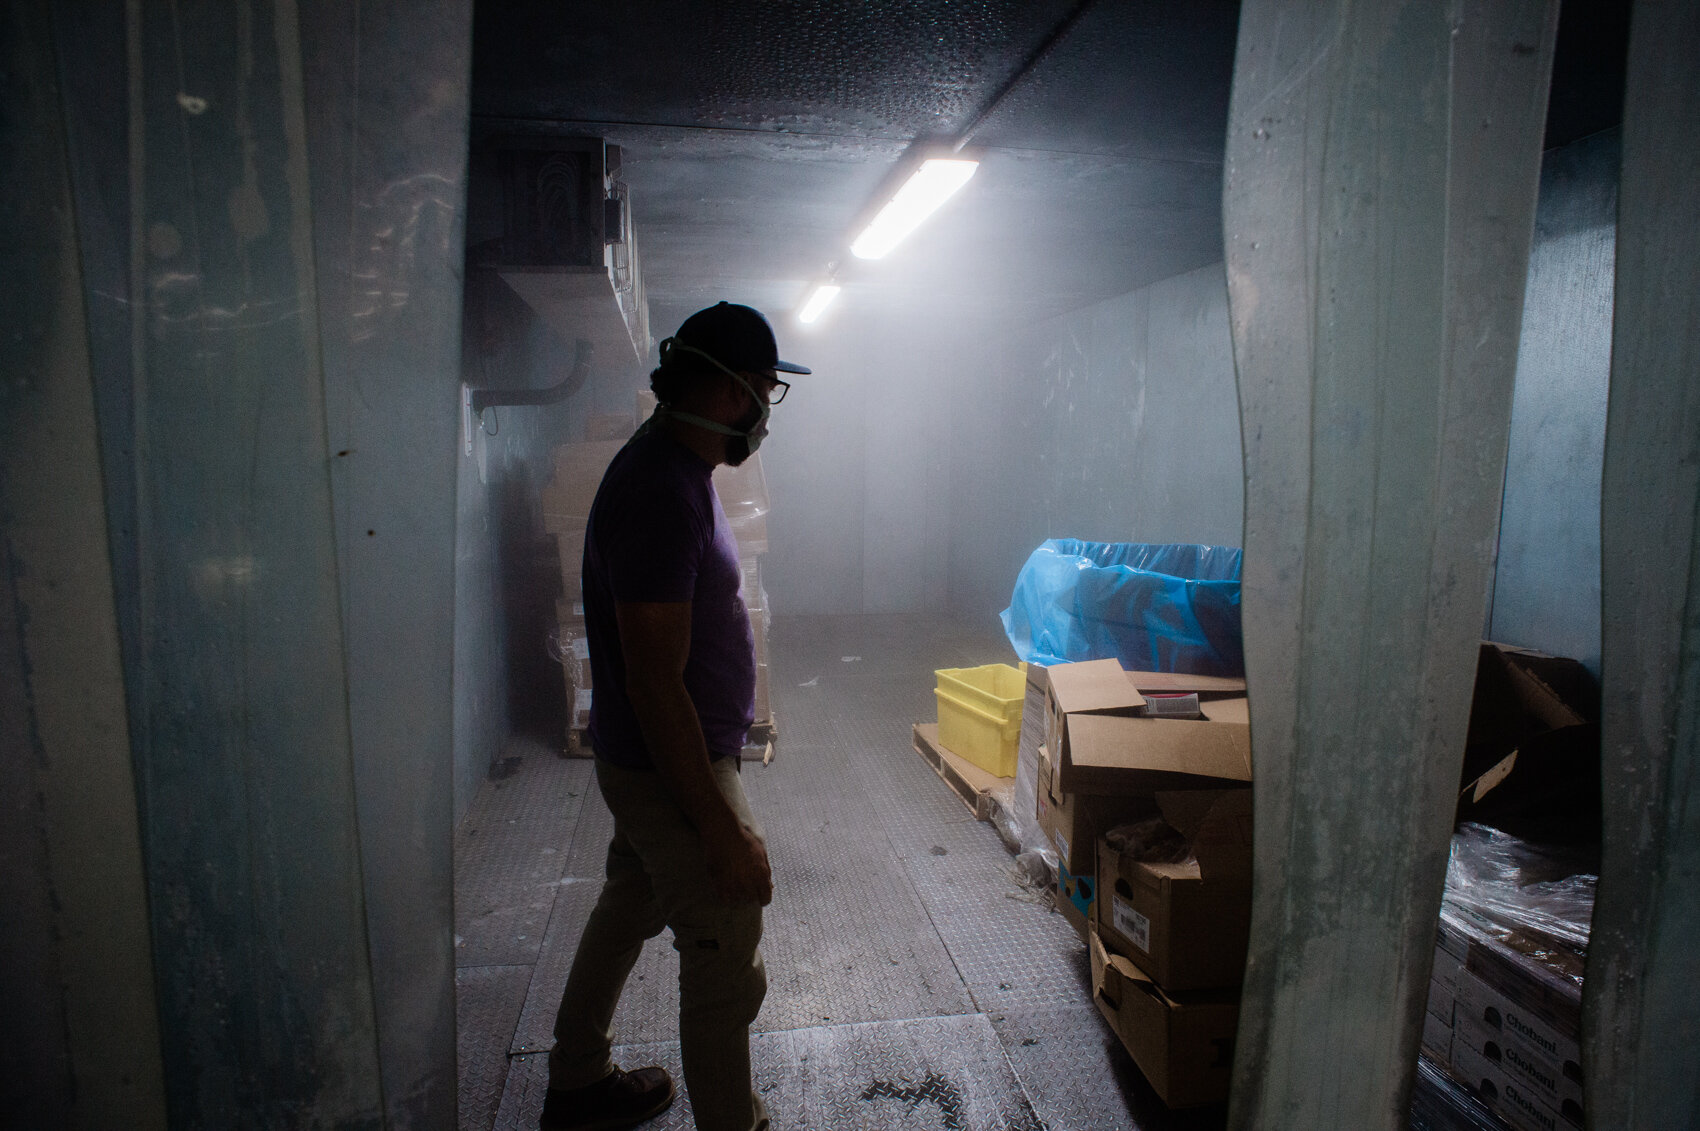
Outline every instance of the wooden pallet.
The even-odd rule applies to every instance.
[[[766,765],[771,764],[775,757],[778,744],[778,731],[776,719],[772,717],[759,721],[751,725],[741,757],[746,761],[759,761]]]
[[[990,821],[998,802],[995,795],[1013,784],[1013,779],[999,777],[984,770],[944,747],[938,740],[938,727],[936,723],[916,723],[913,728],[913,748],[934,770],[979,821]]]

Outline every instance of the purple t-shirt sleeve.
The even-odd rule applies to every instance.
[[[690,490],[681,491],[678,484],[669,484],[671,491],[652,481],[642,489],[634,490],[604,517],[601,547],[610,588],[616,601],[668,603],[692,601],[703,554],[713,537],[712,514]]]

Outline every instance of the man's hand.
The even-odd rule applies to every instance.
[[[704,838],[705,862],[712,882],[722,898],[732,904],[756,902],[763,906],[769,905],[772,897],[772,883],[770,866],[763,842],[746,828],[735,824],[730,833]]]
[[[702,838],[705,863],[716,891],[729,902],[769,904],[772,893],[771,872],[763,842],[740,823],[713,776],[699,718],[682,678],[690,649],[691,603],[616,603],[616,617],[626,661],[627,693],[636,713],[659,777]]]

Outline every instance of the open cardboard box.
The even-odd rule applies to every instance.
[[[1061,865],[1074,876],[1091,877],[1096,876],[1098,841],[1111,827],[1156,815],[1157,810],[1150,796],[1103,796],[1067,793],[1058,788],[1056,769],[1045,746],[1039,748],[1036,786],[1038,823],[1042,832],[1057,852]]]
[[[1237,992],[1191,995],[1179,1001],[1167,994],[1124,955],[1106,947],[1095,924],[1088,934],[1094,1002],[1156,1092],[1171,1109],[1219,1102],[1228,1096],[1239,1005]]]
[[[1461,779],[1458,819],[1479,821],[1532,840],[1556,843],[1599,841],[1601,807],[1598,690],[1591,674],[1577,661],[1492,642],[1481,644]]]
[[[1243,679],[1166,673],[1125,672],[1114,659],[1052,666],[1047,673],[1049,684],[1047,740],[1060,792],[1106,796],[1144,794],[1159,789],[1207,788],[1225,781],[1251,781],[1249,719]],[[1149,718],[1138,715],[1146,703],[1141,691],[1199,694],[1205,718],[1196,720]]]
[[[1171,993],[1213,988],[1238,988],[1243,978],[1251,914],[1252,841],[1252,800],[1248,789],[1158,793],[1157,802],[1167,823],[1179,831],[1192,847],[1193,859],[1179,864],[1140,861],[1118,853],[1107,841],[1100,843],[1098,857],[1098,915],[1102,935]]]

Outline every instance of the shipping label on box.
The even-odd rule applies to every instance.
[[[1121,854],[1106,840],[1099,845],[1099,916],[1107,944],[1124,951],[1168,993],[1238,986],[1243,977],[1251,914],[1251,799],[1249,790],[1162,792],[1157,799],[1166,819],[1191,845],[1193,858],[1183,863],[1147,862]]]
[[[1141,953],[1149,954],[1151,950],[1151,921],[1111,888],[1112,922],[1115,932]]]
[[[1095,928],[1088,933],[1094,1002],[1159,1096],[1172,1108],[1191,1107],[1218,1102],[1227,1096],[1239,1008],[1238,993],[1192,995],[1178,999],[1166,993],[1124,955],[1107,946]]]

